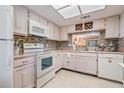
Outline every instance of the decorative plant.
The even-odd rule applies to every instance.
[[[16,40],[15,42],[15,46],[17,46],[21,48],[23,47],[23,42],[25,41],[21,40]]]

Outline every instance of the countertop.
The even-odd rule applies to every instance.
[[[82,51],[78,50],[50,50],[52,51],[48,51],[37,53],[26,53],[18,55],[15,55],[14,58],[15,59],[26,57],[34,56],[38,55],[42,55],[47,53],[58,52],[70,52],[83,53],[94,53],[107,54],[117,54],[124,55],[124,52],[108,52],[94,51],[84,51],[80,50]]]
[[[44,51],[46,52],[42,52],[32,53],[27,53],[16,55],[14,55],[14,59],[17,59],[27,57],[39,55],[47,54],[48,53],[52,53],[56,51]]]
[[[58,50],[56,51],[65,52],[71,52],[84,53],[94,53],[107,54],[119,54],[124,55],[124,52],[109,52],[97,51],[89,51],[77,50]]]
[[[123,69],[124,67],[124,63],[119,63],[119,64]]]

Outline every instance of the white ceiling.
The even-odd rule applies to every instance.
[[[88,13],[84,15],[83,16],[90,15],[90,18],[84,19],[79,18],[81,17],[81,16],[77,16],[69,19],[64,19],[52,6],[48,5],[26,5],[26,7],[36,12],[42,16],[53,22],[58,25],[61,26],[72,24],[79,23],[83,21],[87,21],[92,19],[92,20],[100,18],[102,18],[110,16],[117,15],[123,12],[124,10],[124,5],[107,5],[105,9],[98,11],[90,13]]]

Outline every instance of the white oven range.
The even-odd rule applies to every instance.
[[[38,88],[43,86],[44,85],[51,79],[55,76],[54,66],[53,61],[54,63],[54,52],[44,52],[44,46],[43,44],[33,43],[24,43],[24,53],[36,53],[36,57],[35,68],[35,87],[39,87]]]

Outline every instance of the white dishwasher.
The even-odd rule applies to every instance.
[[[124,78],[124,72],[122,68],[119,64],[119,63],[123,63],[124,59],[123,61],[123,55],[117,54],[107,54],[99,53],[98,56],[98,77],[104,78],[116,81],[123,82]]]

